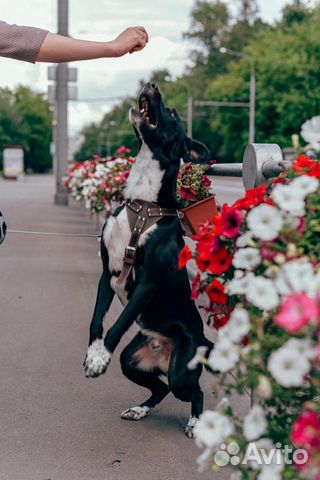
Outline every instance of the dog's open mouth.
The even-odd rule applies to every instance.
[[[156,111],[152,104],[152,102],[149,96],[148,96],[144,94],[139,98],[139,106],[140,112],[145,123],[151,128],[156,128],[157,124]]]

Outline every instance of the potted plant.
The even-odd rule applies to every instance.
[[[183,207],[179,214],[182,225],[187,235],[192,236],[199,232],[200,225],[211,219],[218,214],[218,211],[215,199],[215,195],[211,193],[211,181],[207,175],[208,169],[208,165],[200,165],[188,163],[182,166],[179,172],[177,183],[177,196]]]

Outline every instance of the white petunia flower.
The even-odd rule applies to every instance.
[[[219,338],[219,339],[214,348],[211,352],[208,359],[208,364],[213,370],[217,370],[223,373],[228,371],[232,369],[236,365],[239,360],[239,352],[237,347],[227,338]]]
[[[313,117],[302,124],[301,131],[301,135],[304,140],[310,145],[310,147],[316,151],[320,151],[320,116],[319,115]]]
[[[305,213],[305,206],[304,197],[300,189],[294,187],[292,184],[288,185],[278,184],[274,188],[271,194],[272,198],[279,207],[282,210],[296,216],[303,216]]]
[[[254,244],[253,239],[252,240],[253,235],[251,231],[247,231],[239,237],[237,238],[236,242],[236,246],[240,248],[246,247],[251,245]]]
[[[283,265],[281,270],[284,276],[286,282],[293,293],[299,293],[304,292],[309,289],[314,282],[314,269],[311,263],[304,260],[292,260]]]
[[[240,272],[239,271],[235,271],[235,273],[234,278],[227,283],[226,285],[226,289],[229,295],[242,295],[246,294],[248,286],[249,280],[254,277],[254,273],[250,272],[246,275],[241,277],[238,275],[236,275],[236,272]]]
[[[250,211],[247,217],[248,226],[254,236],[262,240],[271,241],[275,239],[279,234],[283,226],[283,221],[282,216],[279,210],[272,206],[265,204],[261,204]]]
[[[241,248],[235,252],[232,263],[235,268],[244,269],[248,269],[252,270],[261,263],[261,257],[258,249],[249,247]]]
[[[258,395],[261,399],[267,400],[271,398],[272,396],[272,386],[270,380],[265,376],[260,374],[259,378],[259,382],[256,391]]]
[[[292,387],[297,387],[302,385],[306,374],[310,371],[311,366],[307,358],[302,355],[298,355],[296,347],[295,349],[288,342],[271,354],[268,361],[268,369],[275,380],[282,386],[287,388]]]
[[[230,318],[227,324],[218,331],[218,338],[226,337],[232,342],[236,343],[240,343],[243,339],[249,332],[251,327],[248,311],[241,307],[236,307],[231,314]]]
[[[269,311],[275,308],[279,305],[279,297],[274,285],[273,281],[264,277],[260,276],[250,277],[246,293],[246,297],[248,301],[257,307],[263,310]]]
[[[300,225],[300,219],[293,215],[288,213],[289,212],[284,212],[283,215],[284,225],[292,229],[298,229]]]
[[[196,353],[192,359],[191,359],[187,365],[188,369],[192,370],[196,368],[202,361],[205,357],[205,355],[208,349],[208,347],[204,346],[199,346],[196,351]]]
[[[305,357],[306,359],[311,361],[312,360],[317,357],[316,356],[316,347],[309,338],[300,339],[294,338],[290,338],[286,343],[287,348],[288,348],[293,351],[295,350],[297,355]]]
[[[317,178],[305,175],[303,175],[294,179],[291,183],[291,185],[296,189],[294,190],[299,191],[302,196],[306,197],[308,194],[316,192],[319,188],[320,183],[318,179]]]
[[[213,448],[219,445],[225,441],[233,432],[233,425],[229,418],[217,412],[213,411],[206,410],[200,417],[198,422],[194,428],[195,439],[196,443],[199,447]]]
[[[309,296],[313,298],[317,296],[319,294],[320,290],[320,271],[314,275],[313,280],[306,288],[306,292]]]
[[[266,432],[267,428],[267,422],[263,408],[259,405],[254,405],[251,409],[248,415],[244,418],[243,429],[244,434],[245,438],[249,441],[255,440],[259,438]]]

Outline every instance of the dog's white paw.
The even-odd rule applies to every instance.
[[[128,409],[123,412],[122,411],[121,417],[122,419],[135,421],[140,420],[146,416],[150,410],[150,408],[146,406],[140,407],[142,406],[136,406],[138,407],[133,407]]]
[[[192,439],[195,438],[194,429],[198,422],[198,418],[194,417],[191,416],[185,428],[185,434],[188,438]]]
[[[85,372],[85,376],[88,378],[94,378],[101,375],[106,371],[109,364],[111,360],[111,353],[105,348],[104,343],[102,339],[98,339],[93,342],[88,348],[84,364]]]

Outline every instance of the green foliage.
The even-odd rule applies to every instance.
[[[221,54],[218,49],[222,46],[249,56],[255,61],[257,84],[256,123],[256,142],[280,144],[283,148],[291,146],[291,134],[299,133],[302,122],[319,113],[320,97],[319,82],[320,38],[319,33],[320,7],[307,8],[303,1],[294,0],[282,10],[282,19],[275,25],[269,25],[263,22],[259,16],[256,0],[239,0],[237,12],[234,16],[225,0],[195,0],[191,15],[191,24],[184,37],[192,41],[193,49],[190,53],[191,64],[180,78],[173,80],[167,70],[154,71],[150,79],[158,84],[170,108],[175,107],[186,124],[188,95],[195,100],[238,101],[249,102],[250,65],[248,59]],[[249,112],[244,108],[227,108],[195,107],[193,114],[193,137],[207,144],[213,155],[218,161],[233,162],[241,161],[244,150],[248,142]],[[85,143],[77,158],[82,159],[88,158],[94,153],[104,154],[124,143],[135,151],[136,140],[128,121],[127,112],[133,100],[128,99],[115,107],[99,124],[84,131]],[[110,121],[116,121],[115,129],[109,126]]]
[[[256,143],[277,143],[284,147],[289,147],[291,143],[291,134],[299,132],[303,121],[319,113],[320,95],[319,87],[320,75],[318,67],[320,59],[320,43],[319,28],[320,12],[316,11],[302,23],[295,23],[288,29],[284,29],[280,26],[261,32],[257,39],[251,42],[249,46],[245,48],[244,53],[254,59],[256,67],[257,87],[256,122]],[[246,110],[221,109],[216,120],[210,124],[214,128],[217,124],[224,139],[229,140],[221,146],[217,156],[224,158],[228,155],[230,160],[237,161],[241,158],[247,142],[249,116]],[[228,69],[228,73],[213,80],[207,88],[206,96],[213,99],[247,101],[249,96],[250,66],[249,61],[245,58],[231,64]]]
[[[42,94],[32,92],[29,88],[20,86],[15,91],[11,91],[7,88],[0,89],[0,166],[2,163],[2,153],[4,148],[9,145],[21,145],[25,153],[25,168],[30,169],[35,172],[44,172],[50,169],[52,162],[50,153],[50,149],[52,122],[52,114],[50,110],[50,105],[44,98]]]

